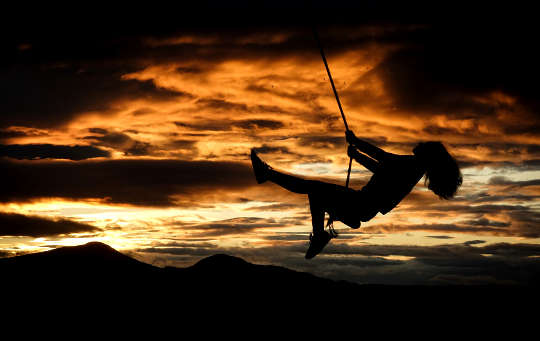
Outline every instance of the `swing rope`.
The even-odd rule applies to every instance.
[[[337,102],[346,131],[349,131],[349,127],[342,107],[341,102],[332,77],[325,55],[322,44],[321,43],[315,26],[313,26],[313,34],[319,48],[321,56],[327,72],[334,94]],[[329,228],[329,232],[332,238],[338,237],[338,233],[334,230],[333,223],[335,218],[331,213],[326,225]],[[348,188],[349,183],[352,164],[352,156],[349,160],[346,182],[345,187]]]
[[[334,94],[341,114],[342,119],[344,123],[346,131],[350,131],[348,125],[344,112],[342,108],[341,102],[332,77],[325,55],[322,45],[320,41],[319,36],[315,27],[313,27],[313,33],[318,46],[320,51],[321,56],[327,72]],[[348,188],[349,183],[352,164],[352,156],[349,161],[347,176],[346,183],[345,187]]]

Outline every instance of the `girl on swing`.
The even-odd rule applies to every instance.
[[[283,173],[275,170],[260,159],[254,150],[251,151],[251,159],[256,179],[259,184],[266,181],[270,181],[292,192],[308,195],[312,221],[313,231],[310,235],[310,243],[305,258],[310,259],[316,256],[336,234],[331,228],[330,233],[324,230],[325,211],[329,214],[329,225],[334,221],[340,221],[354,229],[359,228],[362,222],[370,221],[377,213],[387,214],[408,194],[424,175],[426,186],[442,199],[449,199],[453,197],[462,182],[462,176],[456,161],[440,142],[429,142],[419,143],[413,150],[413,155],[398,155],[387,152],[367,142],[357,138],[352,131],[346,130],[346,139],[349,144],[348,155],[373,173],[368,183],[360,190],[356,190],[337,185],[314,180],[309,180]]]

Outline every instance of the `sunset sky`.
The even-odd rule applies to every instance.
[[[375,2],[353,6],[337,1],[329,8],[319,2],[309,10],[281,2],[248,11],[241,0],[226,7],[211,4],[170,12],[167,8],[98,14],[99,9],[91,9],[89,18],[19,14],[18,24],[1,27],[8,39],[2,41],[0,121],[0,258],[99,240],[144,262],[160,266],[190,266],[203,257],[218,253],[234,255],[255,263],[279,265],[328,277],[365,283],[424,284],[527,283],[540,280],[540,108],[537,39],[538,26],[520,11],[472,12],[451,11],[451,19],[419,15],[414,8],[388,10]],[[379,215],[355,231],[338,222],[335,226],[340,235],[314,260],[304,260],[311,224],[307,196],[290,193],[271,183],[256,185],[248,155],[252,147],[274,168],[344,185],[348,162],[343,124],[317,46],[311,33],[311,23],[316,22],[350,127],[357,135],[392,153],[409,154],[418,141],[441,140],[460,163],[464,180],[457,196],[451,201],[440,200],[420,182],[406,199],[389,214]],[[354,163],[350,186],[359,190],[369,179],[370,172]]]

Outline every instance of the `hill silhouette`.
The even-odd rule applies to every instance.
[[[170,267],[160,268],[134,259],[117,251],[108,245],[98,242],[91,242],[80,246],[67,246],[47,251],[0,259],[0,268],[4,274],[12,274],[23,277],[34,276],[43,274],[60,276],[54,278],[55,281],[69,277],[76,278],[80,276],[97,278],[102,277],[121,279],[125,276],[134,276],[148,275],[170,279],[174,277],[182,277],[183,280],[199,278],[236,282],[239,278],[246,281],[262,279],[266,281],[275,276],[297,276],[296,280],[301,279],[307,281],[321,281],[328,284],[334,281],[319,278],[310,274],[297,272],[282,267],[251,264],[240,258],[222,254],[217,254],[201,260],[189,268],[180,268]]]
[[[217,254],[201,260],[192,266],[185,268],[176,268],[172,267],[160,268],[136,260],[117,251],[104,243],[92,242],[81,246],[62,247],[48,251],[9,258],[0,259],[0,271],[4,277],[3,285],[15,290],[32,287],[32,290],[43,290],[56,293],[73,293],[83,291],[105,294],[113,292],[118,296],[139,295],[175,296],[183,292],[190,292],[189,299],[201,298],[246,300],[254,295],[264,293],[263,298],[271,298],[293,296],[301,291],[307,293],[325,290],[341,290],[359,285],[351,283],[330,280],[276,266],[251,264],[242,259],[224,254]]]
[[[34,295],[60,298],[81,297],[98,302],[110,301],[148,305],[164,304],[189,309],[211,309],[230,307],[242,307],[246,311],[255,311],[287,307],[287,314],[304,314],[314,307],[318,310],[352,308],[360,316],[394,313],[429,312],[443,312],[447,314],[454,309],[471,316],[510,305],[516,306],[520,302],[529,302],[538,295],[533,288],[489,286],[407,286],[365,285],[327,279],[277,266],[253,264],[239,258],[222,254],[210,256],[187,268],[160,268],[133,259],[102,243],[94,242],[79,246],[64,247],[44,252],[0,259],[0,269],[3,291],[16,295]]]

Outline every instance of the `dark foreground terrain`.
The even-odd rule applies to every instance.
[[[497,316],[514,316],[531,308],[537,309],[538,293],[535,287],[465,286],[399,286],[363,285],[326,279],[276,266],[255,265],[238,258],[225,255],[216,255],[206,258],[187,268],[160,268],[140,262],[118,252],[105,244],[93,242],[81,246],[60,248],[45,252],[20,256],[12,258],[0,259],[1,286],[5,304],[6,300],[41,306],[66,304],[73,307],[89,306],[101,306],[105,309],[143,309],[148,314],[148,309],[197,312],[230,318],[232,310],[239,309],[253,318],[262,311],[280,316],[296,316],[318,320],[333,320],[342,315],[366,322],[365,318],[381,320],[406,318],[412,320],[423,318],[440,319],[478,319],[490,314]]]

